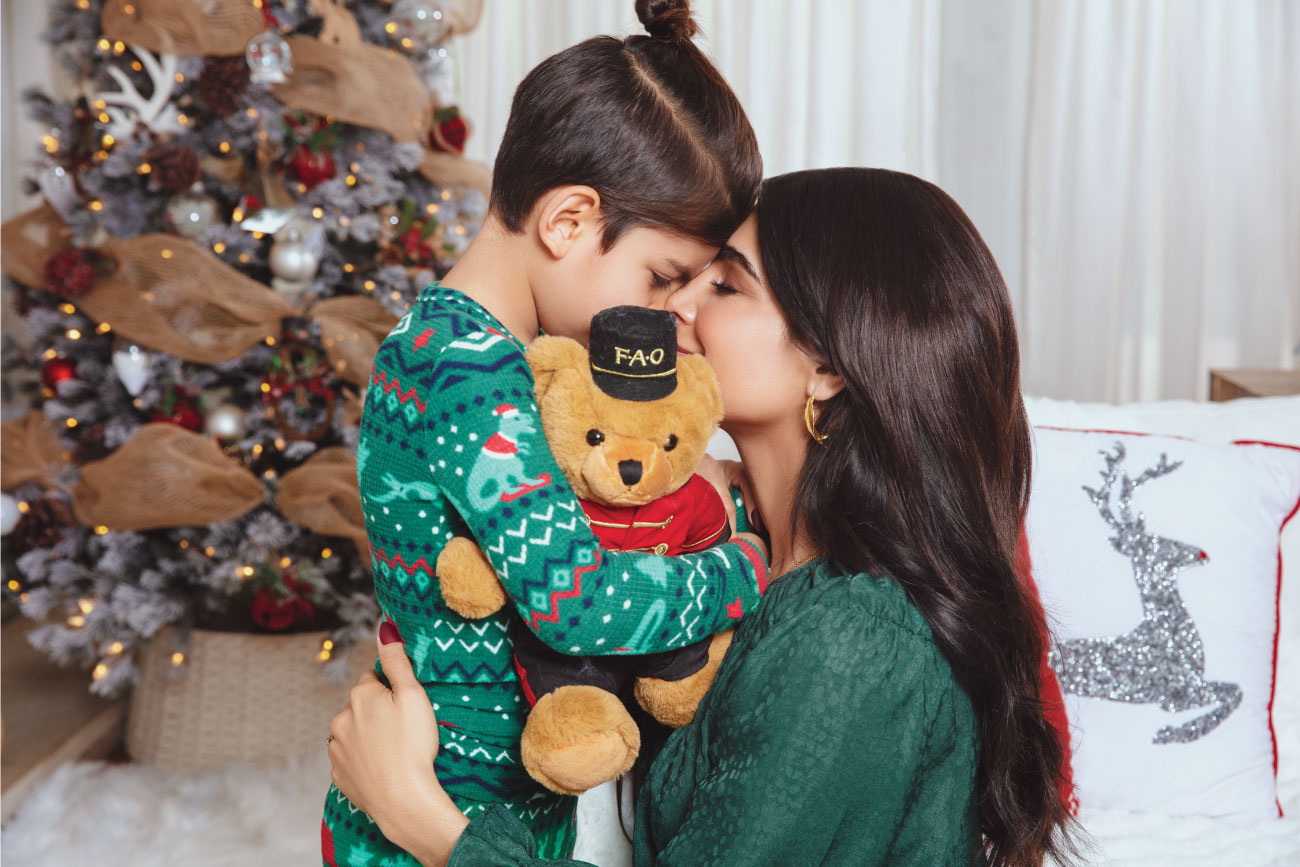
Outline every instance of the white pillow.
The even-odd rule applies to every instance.
[[[1168,401],[1126,405],[1094,404],[1026,397],[1026,405],[1031,424],[1082,428],[1120,430],[1183,436],[1205,442],[1227,443],[1242,439],[1300,445],[1300,396],[1265,398],[1250,398],[1218,403]],[[1280,803],[1286,814],[1300,816],[1300,689],[1282,687],[1300,683],[1300,518],[1291,520],[1282,534],[1281,546],[1283,570],[1277,672],[1273,714],[1278,754],[1277,784]]]
[[[1053,624],[1057,647],[1054,657],[1073,731],[1074,776],[1081,805],[1180,814],[1276,813],[1275,756],[1271,722],[1279,578],[1278,531],[1300,502],[1300,449],[1263,445],[1226,445],[1111,431],[1138,416],[1120,407],[1088,413],[1078,404],[1066,405],[1075,424],[1087,417],[1088,431],[1035,428],[1035,483],[1027,522],[1033,572]],[[1035,423],[1043,423],[1042,406],[1030,407]]]

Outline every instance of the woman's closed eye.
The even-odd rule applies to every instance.
[[[715,280],[710,283],[715,289],[716,294],[721,295],[732,295],[737,294],[737,291],[732,285],[721,280]]]

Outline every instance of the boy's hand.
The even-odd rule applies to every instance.
[[[745,507],[748,511],[747,518],[749,525],[754,533],[762,533],[766,531],[761,519],[755,494],[742,462],[730,460],[714,462],[719,464],[723,472],[728,489],[735,487],[740,488]],[[729,492],[726,498],[730,503]]]
[[[705,454],[697,468],[696,473],[704,478],[716,489],[724,504],[731,532],[734,536],[737,528],[735,505],[731,495],[723,463],[710,455]]]

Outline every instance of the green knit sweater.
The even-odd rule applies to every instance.
[[[652,766],[637,802],[634,853],[636,867],[679,865],[971,865],[979,846],[974,788],[978,753],[977,724],[970,701],[955,680],[926,623],[894,580],[847,574],[817,560],[774,582],[758,609],[743,620],[713,684],[691,724],[673,733]],[[454,849],[448,867],[582,863],[539,860],[529,830],[507,811],[494,807],[473,818]]]

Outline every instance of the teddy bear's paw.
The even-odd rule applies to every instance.
[[[640,748],[640,733],[631,717],[615,695],[593,686],[563,686],[541,698],[530,712],[521,741],[522,760],[531,777],[556,793],[577,795],[628,772],[635,760]]]
[[[636,680],[634,693],[638,703],[658,721],[671,727],[680,728],[692,721],[699,703],[712,685],[718,668],[731,642],[734,630],[729,629],[712,637],[709,647],[707,663],[697,672],[679,680],[670,681],[656,678],[643,677]]]
[[[435,566],[443,598],[447,605],[463,617],[478,620],[501,609],[508,600],[493,568],[480,548],[470,538],[456,537],[449,541],[440,553]]]

